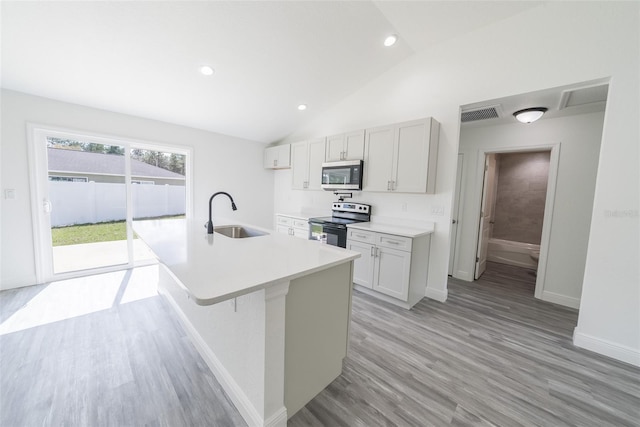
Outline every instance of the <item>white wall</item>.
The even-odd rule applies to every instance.
[[[540,6],[417,54],[365,86],[288,138],[288,142],[399,121],[431,116],[441,123],[436,196],[410,197],[410,206],[417,205],[405,213],[396,211],[404,195],[378,195],[371,198],[382,210],[395,211],[400,218],[417,216],[430,220],[430,205],[445,205],[447,214],[438,220],[432,243],[429,271],[429,288],[446,289],[450,210],[455,179],[459,131],[459,106],[467,104],[581,82],[610,77],[611,81],[598,170],[579,320],[576,337],[590,337],[590,342],[575,340],[581,345],[640,365],[640,293],[638,264],[639,206],[638,148],[639,86],[639,4],[635,2],[546,2]],[[276,177],[276,211],[289,199],[297,199],[301,204],[316,205],[324,200],[313,192],[298,196]],[[610,212],[628,212],[627,216],[612,216]]]
[[[479,150],[489,151],[560,143],[560,151],[555,199],[548,253],[544,292],[542,299],[578,308],[580,301],[593,203],[604,113],[594,113],[551,119],[544,119],[529,125],[517,123],[505,125],[463,128],[460,134],[460,151],[464,156],[462,214],[459,227],[460,239],[459,255],[454,268],[454,276],[466,280],[473,280],[481,191],[478,187],[478,174]]]
[[[2,189],[16,189],[16,200],[1,199],[1,255],[0,288],[5,289],[36,284],[28,166],[26,124],[29,122],[140,141],[193,147],[193,174],[194,192],[193,215],[206,223],[208,213],[208,199],[213,192],[221,190],[230,192],[239,208],[233,213],[227,200],[218,199],[214,200],[214,216],[236,218],[240,221],[268,228],[272,227],[273,197],[273,173],[262,168],[264,146],[260,143],[161,122],[65,103],[2,89],[1,98],[1,167]]]

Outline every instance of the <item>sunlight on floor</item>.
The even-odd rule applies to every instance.
[[[128,303],[142,299],[157,296],[158,265],[151,266],[55,282],[48,285],[40,292],[0,325],[0,335],[11,333],[38,326],[109,309],[116,305]]]

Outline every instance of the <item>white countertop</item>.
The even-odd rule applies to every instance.
[[[199,305],[210,305],[261,289],[281,281],[295,279],[358,258],[359,253],[313,241],[301,239],[248,225],[248,227],[268,232],[268,235],[246,238],[233,239],[218,233],[208,236],[202,220],[166,219],[160,220],[134,221],[134,230],[170,271],[181,285]],[[245,225],[240,223],[214,219],[214,226],[229,224]]]
[[[350,228],[368,231],[384,233],[413,238],[433,233],[435,230],[435,223],[425,223],[419,226],[414,225],[410,226],[405,226],[387,223],[373,222],[364,222],[362,223],[358,223],[348,224],[347,227]]]

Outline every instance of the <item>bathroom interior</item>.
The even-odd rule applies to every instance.
[[[538,266],[550,161],[550,151],[491,153],[486,156],[494,156],[495,164],[494,188],[487,192],[487,202],[492,206],[487,254],[487,261],[528,269],[527,274],[535,276]]]

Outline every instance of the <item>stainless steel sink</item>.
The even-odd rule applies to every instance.
[[[242,238],[255,237],[265,235],[269,234],[268,233],[258,230],[238,225],[227,225],[223,226],[214,226],[214,232],[219,233],[231,238]]]

